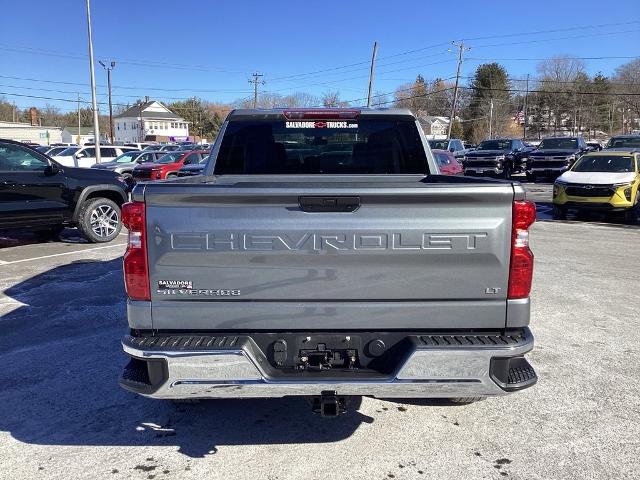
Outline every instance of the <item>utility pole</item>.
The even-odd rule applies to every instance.
[[[248,80],[248,82],[253,84],[254,86],[254,92],[253,109],[257,108],[258,94],[258,84],[263,84],[264,86],[265,82],[258,79],[264,75],[257,72],[256,72],[251,75],[255,78],[252,80]]]
[[[371,107],[371,100],[372,90],[374,75],[375,62],[377,51],[377,42],[374,42],[370,70],[370,74],[368,87],[367,108]]]
[[[140,127],[139,142],[143,142],[144,140],[144,132],[143,111],[143,104],[141,101],[139,104],[140,123]]]
[[[112,100],[111,77],[111,72],[115,67],[116,63],[113,61],[110,62],[110,66],[108,67],[101,61],[99,61],[100,65],[107,71],[108,89],[109,116],[110,138],[111,144],[114,144],[113,114],[112,109]]]
[[[81,143],[81,123],[80,102],[80,95],[78,92],[77,99],[77,110],[78,130],[78,134],[76,138],[76,142],[79,147]]]
[[[99,132],[99,127],[98,110],[95,79],[93,50],[91,22],[90,5],[90,0],[86,0],[87,22],[88,35],[89,55],[90,76],[92,93],[93,120],[94,126],[94,142],[96,163],[101,163],[100,141]]]
[[[523,111],[524,115],[523,134],[523,141],[527,140],[526,139],[527,133],[528,111],[527,112],[528,106],[528,102],[529,80],[529,74],[527,74],[526,81],[526,86]]]
[[[492,121],[494,104],[493,103],[493,98],[491,98],[490,101],[490,107],[489,126],[489,138],[492,138]]]
[[[463,41],[458,43],[454,42],[452,44],[457,46],[459,50],[458,56],[458,60],[456,78],[454,90],[454,96],[452,105],[447,137],[449,140],[451,137],[451,133],[453,122],[455,117],[457,100],[458,94],[458,90],[460,75],[461,68],[463,60],[463,54],[465,50],[469,50],[469,48],[465,49]]]

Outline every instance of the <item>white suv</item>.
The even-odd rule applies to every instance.
[[[96,150],[95,146],[86,146],[82,147],[70,147],[54,156],[52,158],[62,165],[73,167],[89,168],[96,163]],[[135,148],[123,146],[100,146],[101,158],[101,162],[108,162],[113,160],[117,157],[128,151],[135,150]]]

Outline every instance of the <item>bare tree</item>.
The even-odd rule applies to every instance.
[[[574,57],[564,55],[557,56],[538,64],[537,69],[539,76],[540,88],[543,92],[539,99],[548,107],[548,129],[553,128],[554,134],[557,134],[561,126],[575,116],[575,102],[576,98],[575,89],[576,81],[584,75],[585,65],[583,61]]]
[[[614,86],[614,91],[618,94],[622,109],[626,110],[625,121],[630,125],[632,129],[639,128],[638,122],[640,122],[640,59],[636,59],[619,67],[615,70],[614,81],[616,82]]]
[[[340,101],[340,94],[337,90],[332,92],[327,92],[323,94],[321,98],[321,102],[324,107],[345,107],[349,105],[349,103],[344,101]]]
[[[372,97],[372,106],[375,107],[385,107],[390,106],[391,102],[387,94],[383,92],[377,91],[376,90],[374,94]]]

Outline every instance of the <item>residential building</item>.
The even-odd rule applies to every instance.
[[[147,100],[128,109],[122,113],[114,117],[114,138],[117,145],[128,142],[141,142],[146,141],[169,142],[190,140],[188,122],[170,110],[159,101]]]
[[[443,139],[447,138],[449,123],[449,117],[421,115],[418,118],[427,139]]]

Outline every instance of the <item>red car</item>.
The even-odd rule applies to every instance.
[[[463,175],[463,168],[461,164],[457,161],[452,153],[446,150],[432,149],[432,152],[442,175]]]
[[[133,177],[136,181],[157,180],[178,177],[177,173],[184,165],[197,164],[202,160],[202,158],[208,155],[209,151],[203,150],[196,150],[194,151],[175,151],[169,152],[152,163],[145,163],[137,165],[132,172]]]

